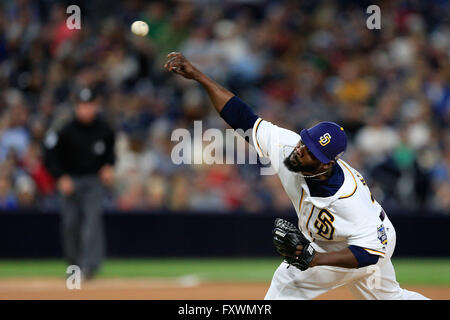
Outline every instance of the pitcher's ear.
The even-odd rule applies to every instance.
[[[329,163],[325,164],[323,164],[323,168],[325,169],[329,169],[329,168],[333,167],[333,166],[335,163],[334,159],[333,161],[332,159]]]

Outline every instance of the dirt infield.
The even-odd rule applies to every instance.
[[[120,278],[114,279],[96,279],[83,283],[80,290],[67,290],[64,279],[46,278],[9,278],[0,280],[0,299],[14,300],[19,299],[27,300],[32,299],[42,300],[53,299],[65,299],[133,300],[262,300],[269,285],[268,283],[203,283],[194,278],[180,278],[171,280],[163,279],[124,279]],[[432,299],[450,299],[450,287],[415,286],[415,287],[406,286],[407,289],[419,292]],[[319,297],[318,299],[341,300],[349,300],[354,299],[346,288],[338,288]]]

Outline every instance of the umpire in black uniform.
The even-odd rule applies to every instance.
[[[105,244],[102,215],[105,186],[113,185],[114,175],[113,167],[115,160],[114,146],[115,142],[115,133],[105,120],[100,117],[98,99],[94,88],[82,87],[75,90],[75,108],[74,117],[67,122],[60,130],[48,130],[44,143],[45,165],[57,181],[57,186],[62,198],[61,206],[63,251],[69,264],[80,266],[83,278],[88,279],[92,278],[99,269],[105,253]]]

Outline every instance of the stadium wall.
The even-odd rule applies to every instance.
[[[283,217],[295,223],[297,217],[291,212],[274,215],[273,213],[255,214],[236,212],[231,214],[203,213],[177,213],[164,211],[151,213],[133,212],[121,213],[111,212],[104,215],[108,257],[115,258],[138,257],[266,257],[277,256],[271,241],[271,233],[273,222],[276,217]],[[0,258],[61,258],[62,254],[59,228],[60,218],[59,213],[7,212],[0,212]],[[449,256],[449,237],[447,233],[450,225],[450,216],[446,215],[424,212],[419,215],[396,214],[391,211],[390,218],[396,228],[397,236],[397,244],[395,256],[428,257]]]

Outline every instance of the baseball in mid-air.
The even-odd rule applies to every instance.
[[[146,36],[149,30],[149,27],[147,23],[143,21],[134,21],[131,26],[131,30],[135,35],[142,36]]]

